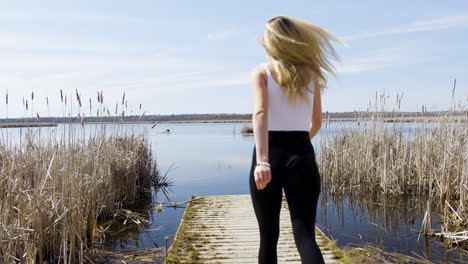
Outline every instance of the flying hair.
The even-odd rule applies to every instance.
[[[264,47],[269,58],[272,61],[277,77],[278,84],[285,90],[285,93],[290,101],[294,101],[298,98],[308,100],[307,92],[313,92],[308,85],[313,77],[315,84],[320,86],[321,90],[326,87],[327,79],[327,74],[335,75],[335,69],[331,60],[338,60],[336,52],[332,44],[334,42],[343,44],[339,39],[321,27],[311,24],[303,20],[285,16],[278,16],[273,18],[266,23],[266,29],[263,38],[259,40],[260,44]]]

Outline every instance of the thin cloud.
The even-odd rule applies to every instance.
[[[208,39],[211,40],[222,40],[230,38],[237,37],[241,35],[241,33],[240,31],[232,30],[227,30],[225,31],[224,31],[216,33],[208,34]]]
[[[383,36],[389,36],[403,34],[407,33],[422,32],[442,30],[456,28],[468,28],[468,15],[461,15],[457,16],[449,16],[437,18],[429,20],[422,20],[418,21],[408,24],[401,25],[396,27],[378,31],[364,32],[341,37],[345,41],[378,37]]]
[[[400,64],[399,59],[394,56],[390,54],[381,54],[379,55],[371,56],[363,58],[359,58],[351,60],[342,65],[337,66],[337,73],[354,73],[365,72],[382,69],[392,67]]]
[[[220,79],[211,79],[194,83],[190,83],[192,82],[178,84],[174,85],[173,89],[203,88],[214,87],[221,87],[239,85],[248,85],[250,82],[249,75],[247,74],[242,74],[242,75],[235,77],[231,77]]]
[[[426,55],[423,57],[416,55],[412,50],[407,47],[400,47],[398,48],[389,48],[372,51],[370,55],[363,57],[359,57],[348,59],[344,59],[342,64],[336,67],[337,72],[343,74],[368,72],[382,69],[399,67],[403,65],[411,65],[418,64],[432,60],[430,56]]]
[[[227,87],[249,85],[249,74],[225,71],[220,71],[218,63],[205,60],[197,60],[168,56],[108,56],[98,57],[67,54],[51,55],[14,55],[3,55],[0,64],[0,88],[0,98],[5,92],[5,88],[9,89],[10,100],[9,117],[21,116],[23,112],[21,102],[21,98],[28,95],[33,89],[38,98],[48,96],[51,102],[59,102],[57,95],[59,90],[69,93],[78,88],[85,98],[94,96],[96,90],[103,90],[106,95],[106,102],[111,103],[118,100],[124,90],[131,102],[139,102],[149,106],[149,111],[153,112],[158,108],[149,102],[158,96],[171,94],[174,90],[199,89],[214,87]],[[50,115],[61,115],[61,104],[50,104]],[[34,110],[43,115],[49,114],[49,110],[44,104],[34,106]],[[0,114],[5,112],[4,106],[0,105]]]
[[[152,54],[161,53],[183,49],[185,47],[181,45],[173,45],[158,43],[142,43],[130,40],[121,40],[117,42],[115,41],[103,39],[90,39],[78,38],[70,39],[29,32],[27,33],[4,32],[0,32],[0,52],[7,50],[39,52],[88,52],[102,54],[116,53],[121,54],[127,52],[133,53],[141,51]]]
[[[54,9],[37,8],[33,9],[2,9],[0,12],[0,20],[11,21],[24,21],[47,22],[54,22],[58,21],[67,22],[72,22],[87,23],[91,24],[96,23],[124,25],[128,24],[149,25],[159,24],[158,22],[151,18],[130,16],[96,14],[83,14],[80,12],[76,12],[72,10],[64,9]]]
[[[194,72],[187,74],[177,74],[170,76],[151,78],[140,80],[133,80],[125,82],[114,82],[110,86],[124,90],[139,90],[143,91],[149,87],[158,87],[144,93],[145,97],[149,95],[158,95],[169,92],[170,93],[174,91],[181,90],[207,88],[216,87],[220,87],[218,88],[240,85],[238,86],[246,86],[250,84],[249,73],[235,73],[226,75],[212,70],[213,71],[201,72]]]

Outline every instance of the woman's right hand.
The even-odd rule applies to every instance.
[[[270,167],[262,165],[258,165],[257,167],[256,165],[254,172],[255,182],[258,190],[263,190],[271,180],[271,171]]]

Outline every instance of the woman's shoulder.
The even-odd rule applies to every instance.
[[[254,67],[251,71],[251,77],[254,78],[261,78],[266,79],[267,77],[267,73],[265,67],[266,64],[262,63]]]
[[[266,63],[262,63],[254,67],[251,71],[252,74],[265,74],[266,76],[266,69],[267,65]]]
[[[267,88],[268,80],[268,76],[265,68],[261,64],[252,69],[251,74],[251,81],[253,85],[254,90],[258,91],[261,93],[265,92]]]

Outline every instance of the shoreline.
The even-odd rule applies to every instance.
[[[55,127],[59,124],[58,123],[46,122],[12,122],[10,123],[0,123],[0,128],[13,128],[32,127]]]
[[[92,122],[62,122],[58,123],[50,122],[6,122],[0,123],[0,128],[35,127],[55,127],[59,124],[84,124],[82,125],[91,124],[180,124],[203,123],[252,123],[251,119],[214,119],[212,120],[206,119],[204,120],[175,120],[153,121],[125,121],[114,122],[106,121],[98,122],[100,121]],[[374,118],[368,117],[362,118],[358,117],[348,118],[323,118],[323,122],[363,122],[375,120],[391,123],[408,123],[410,122],[417,123],[438,122],[436,123],[447,122],[453,122],[468,123],[468,116],[448,116],[444,118],[436,116],[431,117],[425,116],[420,117],[392,117]]]

